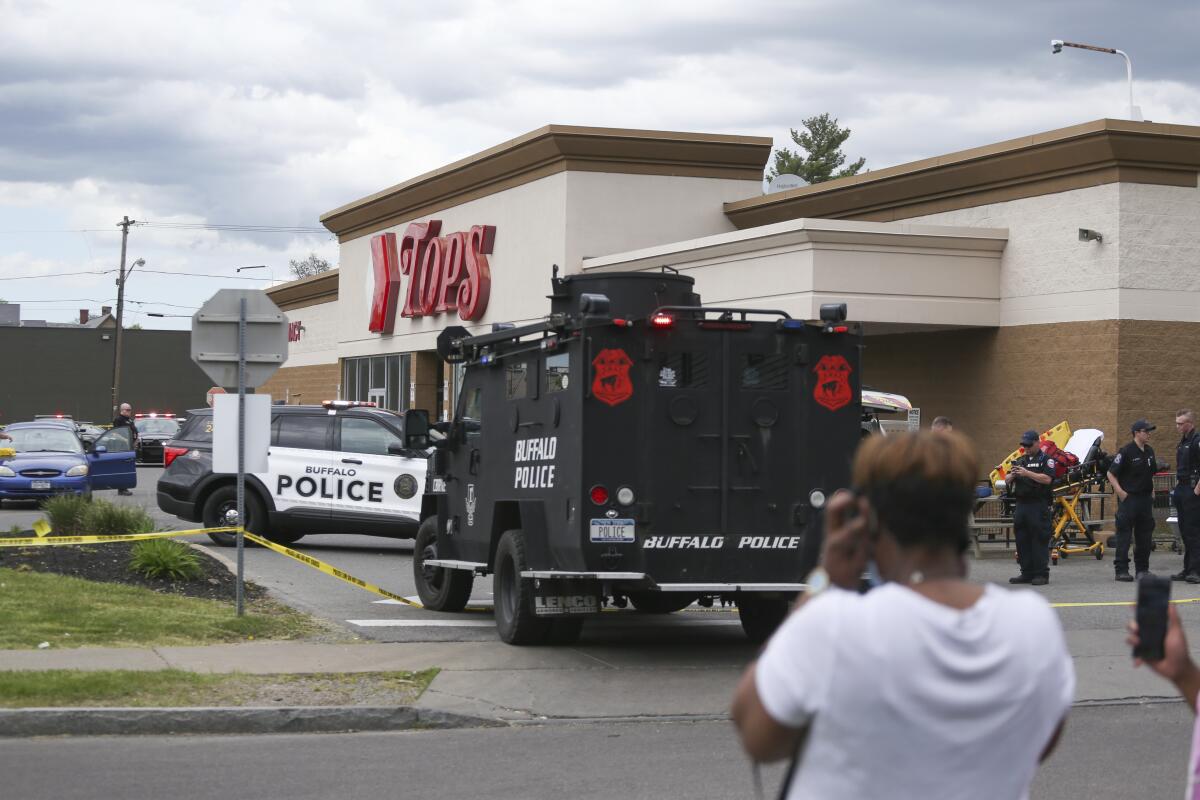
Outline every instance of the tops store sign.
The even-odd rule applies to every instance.
[[[489,225],[477,225],[466,231],[439,236],[441,225],[439,219],[420,223],[411,223],[399,238],[393,233],[379,234],[371,238],[371,253],[374,281],[369,329],[373,333],[390,334],[394,331],[396,312],[403,276],[407,276],[401,317],[431,316],[455,310],[463,321],[478,321],[486,311],[491,287],[491,274],[487,254],[492,253],[496,227]]]

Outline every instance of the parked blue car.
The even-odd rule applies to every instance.
[[[99,437],[91,448],[86,452],[72,424],[46,420],[11,424],[3,430],[11,439],[0,439],[0,450],[11,448],[16,455],[0,458],[0,500],[39,500],[61,494],[91,495],[92,490],[134,488],[136,484],[135,454],[127,431],[123,429],[111,430]]]

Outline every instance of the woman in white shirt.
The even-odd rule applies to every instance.
[[[860,447],[854,466],[855,493],[841,492],[828,503],[822,563],[808,581],[811,588],[828,585],[829,589],[804,598],[742,678],[731,710],[745,750],[756,762],[796,758],[786,798],[980,798],[1003,800],[1025,798],[1038,765],[1053,749],[1074,694],[1074,671],[1057,617],[1047,603],[1031,590],[1014,591],[967,581],[968,520],[978,468],[970,445],[960,434],[920,434],[870,438]],[[886,583],[864,594],[854,591],[872,559]]]

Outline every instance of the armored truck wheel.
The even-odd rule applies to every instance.
[[[497,628],[503,642],[518,645],[540,644],[545,642],[551,630],[551,620],[537,617],[534,608],[534,589],[532,580],[520,578],[520,573],[527,565],[524,532],[515,529],[506,531],[502,536],[496,550],[493,581],[494,611]]]
[[[739,595],[737,603],[743,631],[752,642],[759,643],[766,641],[782,623],[788,614],[791,598],[787,597],[774,597],[750,594],[752,595]]]
[[[697,599],[697,595],[684,593],[670,592],[632,592],[627,596],[637,611],[646,614],[667,614],[679,611],[691,605]]]
[[[469,600],[474,577],[470,571],[442,568],[424,564],[426,560],[437,558],[438,521],[436,516],[430,516],[419,526],[414,546],[413,569],[417,591],[423,605],[430,610],[453,612],[463,611]]]

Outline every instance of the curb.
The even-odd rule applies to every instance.
[[[423,729],[452,729],[509,726],[498,720],[408,706],[307,706],[296,707],[66,708],[0,709],[0,737],[202,734],[336,733],[358,731],[389,731]]]

